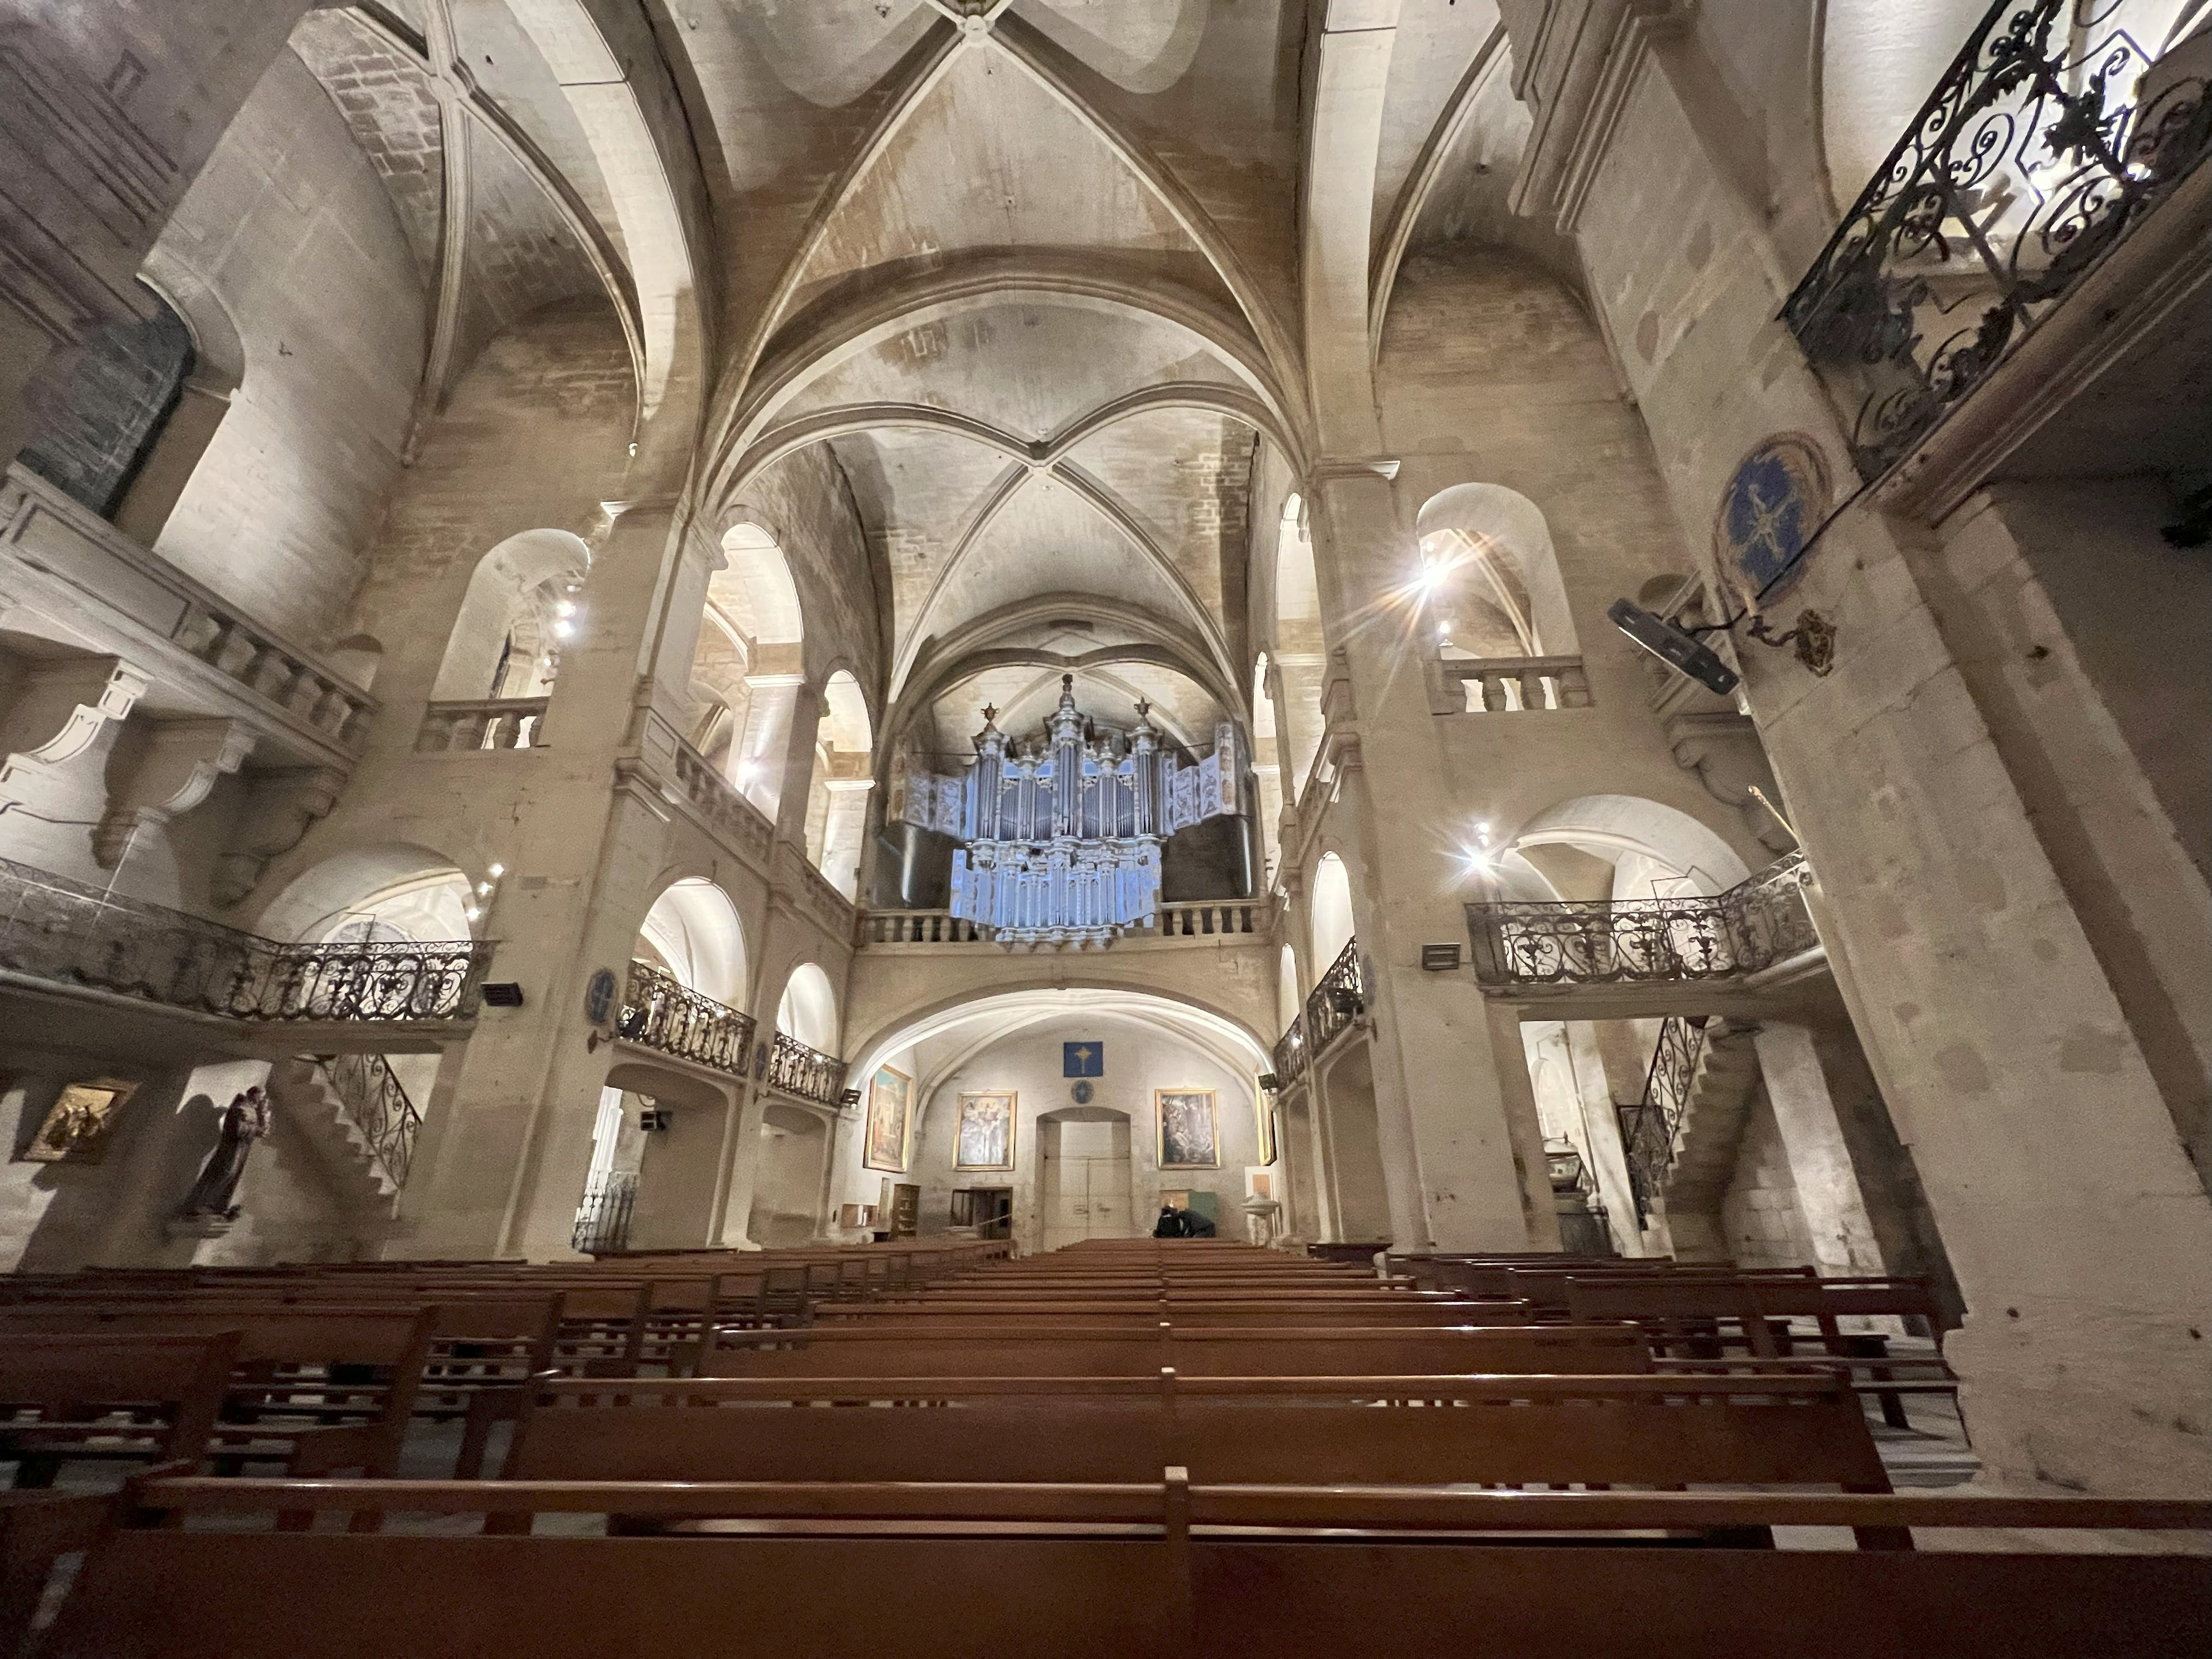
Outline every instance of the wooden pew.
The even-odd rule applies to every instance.
[[[1890,1278],[1820,1279],[1808,1275],[1705,1275],[1662,1277],[1601,1275],[1572,1276],[1566,1284],[1569,1315],[1577,1320],[1630,1320],[1643,1330],[1657,1356],[1697,1368],[1707,1360],[1741,1352],[1766,1362],[1789,1359],[1806,1343],[1815,1355],[1867,1376],[1866,1389],[1879,1399],[1886,1421],[1894,1427],[1910,1427],[1900,1397],[1906,1392],[1955,1392],[1956,1378],[1940,1354],[1941,1307],[1926,1279]],[[1840,1321],[1855,1317],[1917,1318],[1939,1335],[1934,1352],[1927,1356],[1893,1355],[1884,1335],[1843,1332]],[[1812,1334],[1792,1328],[1797,1320],[1812,1321]]]
[[[2212,1504],[1905,1496],[1511,1495],[1193,1486],[1172,1468],[1167,1479],[1109,1486],[763,1486],[157,1480],[143,1485],[128,1515],[94,1551],[42,1649],[42,1659],[603,1659],[609,1654],[760,1652],[962,1659],[1003,1652],[1035,1659],[1185,1659],[1196,1652],[1279,1659],[1401,1659],[1411,1649],[1557,1652],[1586,1659],[2174,1659],[2202,1651],[2212,1627],[2212,1561],[2190,1556],[1926,1550],[1911,1553],[1662,1547],[1656,1541],[1798,1526],[1894,1528],[2212,1528]],[[632,1514],[670,1528],[717,1516],[706,1536],[422,1535],[238,1531],[240,1518],[310,1505],[338,1511],[424,1512],[454,1517]]]
[[[616,1383],[554,1379],[532,1389],[501,1474],[506,1480],[625,1480],[1127,1482],[1171,1462],[1218,1483],[1666,1486],[1836,1486],[1848,1492],[1887,1492],[1889,1484],[1854,1395],[1831,1378],[1674,1379],[1650,1376],[1184,1377],[1165,1371],[1152,1378],[660,1379]]]
[[[1119,1330],[1071,1322],[1010,1328],[988,1324],[895,1334],[824,1328],[781,1334],[773,1345],[745,1341],[750,1334],[726,1334],[698,1367],[704,1376],[1152,1376],[1166,1366],[1185,1376],[1506,1374],[1626,1374],[1651,1370],[1647,1346],[1631,1326],[1438,1328],[1195,1328],[1164,1322]]]
[[[0,1312],[0,1350],[29,1336],[215,1339],[234,1334],[237,1346],[220,1414],[205,1448],[218,1468],[263,1462],[278,1462],[291,1474],[306,1475],[357,1468],[373,1477],[393,1474],[439,1321],[438,1310],[185,1300],[171,1304],[106,1309],[20,1306]]]
[[[1316,1329],[1334,1326],[1431,1328],[1528,1323],[1528,1304],[1516,1302],[1286,1295],[1219,1299],[1182,1297],[1146,1300],[973,1299],[925,1304],[823,1304],[815,1308],[813,1329],[924,1330],[1006,1321],[1042,1322],[1087,1322],[1101,1328],[1152,1324],[1165,1319],[1182,1326],[1224,1328],[1302,1326]]]

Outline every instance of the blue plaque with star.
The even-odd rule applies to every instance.
[[[1717,562],[1743,603],[1755,611],[1788,590],[1804,572],[1798,557],[1819,527],[1827,506],[1828,485],[1826,465],[1809,441],[1785,434],[1765,441],[1743,459],[1725,488],[1715,528]]]
[[[1064,1078],[1097,1078],[1103,1076],[1103,1042],[1064,1042]]]

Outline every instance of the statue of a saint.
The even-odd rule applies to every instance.
[[[253,1145],[270,1130],[272,1110],[262,1087],[255,1085],[235,1096],[222,1115],[218,1141],[204,1164],[183,1208],[185,1218],[235,1219],[239,1211],[234,1198]]]

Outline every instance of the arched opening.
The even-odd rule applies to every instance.
[[[1349,875],[1341,860],[1335,853],[1326,853],[1321,859],[1315,873],[1310,902],[1314,973],[1317,978],[1327,971],[1354,935],[1354,926]]]
[[[638,958],[665,971],[687,988],[732,1006],[744,1006],[748,981],[744,935],[733,902],[718,885],[705,878],[689,878],[672,884],[656,899],[641,927],[635,952]]]
[[[726,565],[711,577],[690,676],[689,738],[756,806],[773,817],[778,809],[791,749],[792,721],[804,677],[801,652],[804,626],[797,591],[782,550],[774,536],[762,525],[744,521],[726,531],[721,544]]]
[[[1424,597],[1438,651],[1447,659],[1486,659],[1573,655],[1579,648],[1548,526],[1540,510],[1517,492],[1490,483],[1465,483],[1439,492],[1423,505],[1416,521],[1424,568]]]
[[[1274,710],[1283,765],[1290,769],[1282,787],[1291,799],[1302,791],[1320,745],[1322,731],[1322,699],[1327,654],[1320,620],[1317,573],[1302,497],[1294,493],[1286,498],[1276,533],[1273,660],[1282,696]]]
[[[817,1234],[830,1146],[826,1123],[817,1113],[773,1100],[764,1107],[760,1129],[761,1143],[747,1237],[767,1249],[808,1243]]]
[[[1626,899],[1718,894],[1746,879],[1750,872],[1743,860],[1714,830],[1686,812],[1644,798],[1594,794],[1560,803],[1525,823],[1507,843],[1498,862],[1501,872],[1523,880],[1532,872],[1546,890],[1536,896],[1572,899]]]
[[[1283,1155],[1261,1122],[1268,1104],[1255,1079],[1269,1067],[1264,1039],[1243,1022],[1150,992],[1095,987],[999,993],[910,1019],[854,1046],[869,1084],[870,1125],[840,1152],[839,1178],[846,1201],[898,1204],[901,1186],[921,1236],[956,1234],[1002,1215],[1024,1252],[1079,1237],[1147,1233],[1162,1200],[1212,1216],[1225,1237],[1243,1235],[1243,1203],[1257,1192],[1275,1197]],[[911,1129],[897,1117],[902,1101],[914,1103]],[[897,1074],[879,1091],[872,1081],[884,1069]]]
[[[389,961],[380,971],[401,981],[418,957],[405,946],[453,944],[471,939],[482,919],[476,887],[467,874],[436,852],[407,843],[356,849],[329,858],[288,884],[258,918],[258,932],[284,942],[374,945]],[[368,1121],[393,1085],[402,1091],[419,1121],[430,1109],[441,1069],[449,1060],[458,1065],[461,1047],[441,1052],[349,1054],[338,1065],[301,1058],[297,1080],[307,1094],[294,1109],[327,1115],[331,1108],[320,1091],[334,1091],[357,1121]],[[271,1079],[279,1109],[288,1107],[283,1091],[291,1086],[281,1074]]]
[[[197,361],[192,331],[166,299],[142,283],[132,295],[143,314],[90,330],[82,342],[49,355],[22,393],[34,437],[16,457],[24,466],[100,516],[112,518],[174,410]]]
[[[873,785],[872,722],[864,696],[854,676],[842,669],[832,674],[825,687],[814,753],[806,821],[806,843],[810,860],[836,889],[850,899],[856,896],[859,869],[866,837],[869,795]]]
[[[560,650],[577,628],[590,562],[589,548],[579,536],[558,529],[536,529],[509,537],[483,556],[472,573],[433,689],[433,701],[441,702],[538,699],[547,696],[557,675]]]
[[[1286,1030],[1301,1009],[1303,1002],[1294,947],[1287,944],[1281,948],[1279,962],[1278,1010],[1281,1029]]]
[[[1263,651],[1255,659],[1251,696],[1253,769],[1263,860],[1261,890],[1273,887],[1279,866],[1280,819],[1284,800],[1277,710],[1268,654]]]
[[[808,962],[796,968],[787,981],[779,1004],[775,1022],[776,1030],[821,1052],[835,1055],[838,1051],[838,1019],[835,993],[826,973],[817,965]]]
[[[1328,1161],[1329,1185],[1334,1196],[1334,1236],[1340,1241],[1392,1241],[1393,1232],[1387,1182],[1380,1154],[1376,1111],[1370,1047],[1363,1042],[1346,1044],[1323,1079],[1321,1095]]]

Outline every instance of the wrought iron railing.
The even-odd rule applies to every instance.
[[[1486,988],[1523,988],[1535,985],[1699,980],[1750,975],[1820,946],[1802,891],[1814,878],[1801,853],[1793,853],[1723,894],[1650,899],[1564,902],[1513,901],[1471,903],[1466,907],[1477,981]]]
[[[572,1248],[580,1253],[597,1255],[620,1251],[627,1247],[638,1177],[636,1171],[605,1170],[590,1175],[572,1227]]]
[[[1271,1060],[1279,1086],[1286,1085],[1308,1070],[1313,1062],[1367,1006],[1367,991],[1356,939],[1349,940],[1316,984],[1300,1012],[1273,1047]]]
[[[3,860],[0,861],[0,969],[60,983],[121,994],[180,1010],[257,1022],[460,1020],[474,1018],[492,946],[483,941],[280,943]]]
[[[2212,145],[2212,115],[2203,76],[2153,71],[2145,48],[2112,21],[2123,0],[1996,0],[1785,306],[1781,315],[1817,364],[1850,374],[1860,404],[1851,437],[1862,474],[1871,481],[1897,463],[2002,360]]]
[[[350,1053],[316,1057],[316,1071],[338,1098],[345,1118],[362,1134],[372,1158],[394,1190],[405,1186],[421,1124],[420,1115],[396,1074],[381,1054]]]
[[[767,1080],[771,1087],[799,1098],[831,1107],[838,1106],[848,1068],[843,1061],[820,1052],[784,1033],[776,1032],[769,1051]]]
[[[1677,1134],[1705,1046],[1704,1018],[1668,1016],[1662,1023],[1640,1101],[1617,1107],[1630,1182],[1640,1226],[1648,1224],[1652,1204],[1663,1192]]]
[[[748,1066],[755,1025],[752,1017],[684,986],[665,971],[633,958],[615,1029],[623,1040],[742,1077]]]

